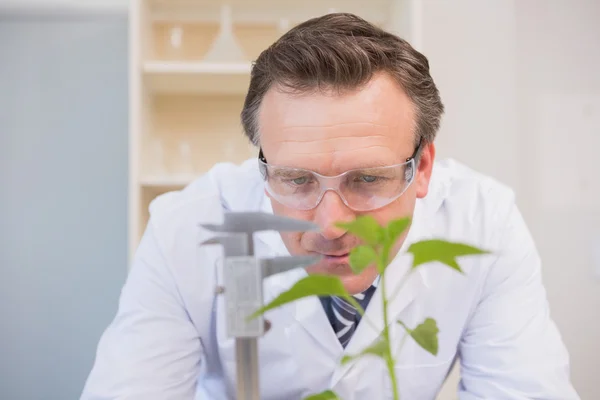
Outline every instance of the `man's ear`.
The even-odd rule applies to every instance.
[[[428,143],[423,148],[420,155],[415,178],[416,194],[418,198],[424,198],[428,192],[429,184],[435,159],[435,145],[432,143]]]

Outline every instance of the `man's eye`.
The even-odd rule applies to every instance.
[[[292,179],[291,182],[295,185],[301,185],[305,184],[308,180],[308,178],[306,177],[300,177],[298,178]]]
[[[361,175],[359,179],[364,182],[367,183],[373,183],[377,181],[378,179],[378,177],[369,175]]]

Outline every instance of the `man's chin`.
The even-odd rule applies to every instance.
[[[328,260],[323,260],[319,262],[319,263],[306,268],[307,272],[310,274],[318,274],[335,275],[341,278],[347,276],[354,275],[354,274],[349,264],[345,262],[331,262]]]

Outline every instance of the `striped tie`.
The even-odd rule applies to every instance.
[[[332,296],[331,304],[334,317],[333,327],[337,337],[344,348],[350,340],[356,328],[357,322],[357,316],[358,312],[356,308],[343,297]],[[352,296],[361,304],[365,297],[365,293],[360,293]]]

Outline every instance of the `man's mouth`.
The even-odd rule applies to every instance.
[[[328,254],[323,254],[323,257],[328,260],[337,261],[341,261],[347,259],[347,258],[349,255],[349,253],[347,251],[346,253]]]
[[[319,253],[321,260],[313,267],[318,270],[325,271],[329,273],[340,274],[346,275],[350,272],[349,252],[336,252],[334,253]]]

